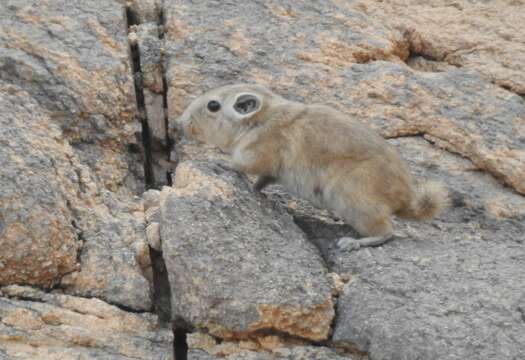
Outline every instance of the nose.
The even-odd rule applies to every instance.
[[[182,116],[180,116],[174,119],[170,119],[168,122],[168,132],[171,137],[174,138],[176,134],[182,134],[183,132],[183,126],[184,120],[183,122]]]

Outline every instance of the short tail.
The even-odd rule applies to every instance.
[[[417,187],[409,208],[403,210],[399,215],[406,218],[421,220],[425,220],[430,219],[436,216],[445,208],[449,205],[449,198],[447,189],[441,183],[430,181],[418,185]]]

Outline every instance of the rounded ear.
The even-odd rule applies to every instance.
[[[236,118],[240,120],[241,119],[249,118],[261,110],[263,103],[261,96],[254,93],[241,93],[236,96],[233,106],[233,113]]]

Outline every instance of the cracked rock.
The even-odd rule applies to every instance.
[[[523,300],[525,276],[522,270],[525,266],[524,232],[525,198],[502,187],[489,176],[469,171],[472,165],[468,160],[437,150],[420,137],[391,140],[408,160],[413,172],[444,181],[453,192],[453,207],[431,222],[398,222],[397,229],[403,232],[407,238],[393,241],[383,247],[366,249],[348,253],[333,253],[330,257],[336,272],[349,275],[351,280],[345,285],[339,299],[338,315],[332,340],[337,343],[356,346],[374,359],[458,359],[518,359],[525,351],[525,324],[519,310]]]
[[[212,17],[195,17],[195,13],[204,12],[205,3],[178,5],[166,0],[166,46],[168,97],[170,120],[175,120],[193,98],[206,90],[234,82],[257,82],[267,86],[287,98],[308,103],[320,103],[335,107],[376,128],[386,137],[391,137],[424,134],[440,146],[468,158],[480,169],[488,172],[520,193],[525,194],[525,152],[523,144],[525,129],[525,101],[519,96],[487,81],[485,73],[476,67],[453,68],[437,73],[414,71],[400,60],[407,60],[409,43],[402,30],[397,30],[387,22],[378,22],[361,7],[327,2],[307,3],[287,0],[284,4],[289,11],[274,11],[279,6],[276,1],[224,5],[217,9],[218,13]],[[376,61],[361,61],[355,48],[347,53],[345,47],[362,44],[366,57]],[[507,45],[518,52],[524,47],[514,40]],[[418,16],[410,6],[398,5],[397,7]],[[521,75],[509,70],[508,77],[518,80]],[[334,48],[322,55],[317,54],[324,47]],[[461,40],[457,30],[452,32],[455,39]],[[303,29],[308,29],[312,36],[304,36]],[[288,16],[289,22],[282,21],[281,16]],[[301,56],[305,51],[315,55]],[[516,8],[509,5],[505,12]],[[428,36],[441,33],[434,30]]]
[[[98,358],[112,360],[137,359],[147,359],[172,360],[173,356],[171,351],[173,336],[170,330],[160,328],[156,315],[149,313],[138,314],[127,312],[97,299],[89,299],[60,294],[46,293],[32,288],[13,285],[0,289],[0,358],[13,359],[39,359],[43,360],[60,359],[91,359]]]
[[[139,263],[145,258],[141,245],[145,238],[145,225],[142,207],[136,194],[144,188],[142,160],[136,151],[138,146],[136,134],[141,128],[135,117],[136,110],[126,37],[126,27],[122,6],[115,1],[60,1],[46,2],[10,0],[2,3],[0,14],[0,100],[2,108],[0,138],[1,186],[0,193],[0,240],[3,250],[0,256],[0,284],[28,284],[47,288],[55,286],[75,295],[101,298],[108,302],[139,310],[151,309],[150,286]]]
[[[332,301],[330,281],[323,262],[314,246],[307,241],[290,216],[261,197],[253,193],[246,178],[218,163],[189,160],[178,165],[173,188],[165,187],[161,194],[161,230],[162,248],[172,290],[172,306],[174,317],[195,328],[206,329],[214,336],[226,339],[240,339],[258,336],[264,332],[275,332],[316,341],[327,339],[334,314]]]

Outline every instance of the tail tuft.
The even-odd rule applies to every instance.
[[[448,192],[444,185],[437,182],[429,181],[419,185],[416,189],[416,192],[410,208],[405,214],[409,218],[420,220],[425,220],[430,219],[437,215],[445,208],[449,205],[449,199]]]

